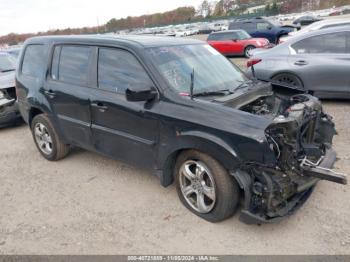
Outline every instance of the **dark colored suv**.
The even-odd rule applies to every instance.
[[[293,26],[284,26],[279,21],[271,20],[266,18],[258,17],[257,18],[247,19],[240,19],[232,21],[229,25],[229,30],[235,30],[239,29],[244,30],[254,38],[264,38],[268,39],[272,43],[277,44],[280,37],[289,33],[297,29]]]
[[[200,41],[148,36],[127,36],[119,38],[108,36],[83,36],[79,37],[38,37],[26,41],[16,75],[16,86],[21,113],[31,129],[35,143],[42,156],[49,160],[59,160],[68,154],[71,145],[100,153],[110,157],[153,169],[164,187],[175,181],[180,199],[185,206],[197,215],[211,222],[217,222],[233,215],[240,200],[244,199],[241,219],[247,223],[271,222],[291,213],[307,199],[320,178],[346,184],[346,178],[329,170],[335,160],[335,153],[330,147],[335,130],[330,117],[323,112],[320,102],[314,97],[289,89],[276,93],[270,84],[250,80],[236,67],[209,45]]]

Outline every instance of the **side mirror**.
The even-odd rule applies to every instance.
[[[139,88],[131,88],[133,87],[126,89],[126,99],[129,101],[133,102],[144,101],[148,101],[153,99],[157,97],[158,93],[153,87],[148,87],[150,88],[145,87],[143,88],[137,87]]]

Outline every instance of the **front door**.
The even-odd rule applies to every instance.
[[[96,150],[111,157],[140,165],[146,167],[152,167],[156,154],[156,148],[159,132],[158,121],[153,113],[158,104],[156,101],[154,105],[146,106],[146,102],[130,102],[126,100],[125,92],[128,87],[147,86],[154,86],[150,78],[143,67],[139,62],[134,55],[127,51],[121,49],[107,48],[99,48],[97,67],[97,78],[98,88],[94,91],[91,102],[92,130],[93,137]]]
[[[48,78],[44,87],[43,92],[51,107],[51,111],[53,112],[66,139],[72,144],[86,148],[91,148],[91,133],[90,100],[90,78],[91,64],[93,52],[93,48],[88,46],[65,45],[59,46],[55,47],[52,61],[51,74]]]

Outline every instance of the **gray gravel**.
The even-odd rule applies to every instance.
[[[24,125],[20,127],[0,129],[0,254],[205,254],[350,254],[350,192],[349,187],[326,182],[320,182],[314,193],[306,204],[294,215],[276,224],[257,226],[248,226],[238,221],[238,216],[218,224],[211,224],[193,215],[180,204],[174,186],[167,188],[161,187],[157,178],[148,171],[135,168],[99,155],[81,150],[75,150],[64,160],[57,162],[49,162],[40,156],[34,144],[28,127]],[[335,167],[341,172],[350,173],[350,122],[349,117],[350,103],[338,101],[324,101],[326,110],[334,116],[339,134],[335,139],[335,147],[340,157]]]

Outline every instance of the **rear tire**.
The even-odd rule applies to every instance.
[[[304,86],[301,79],[295,75],[288,73],[280,73],[282,74],[278,74],[271,78],[272,82],[280,83],[291,87],[300,89],[300,90],[304,89]]]
[[[34,141],[39,151],[43,157],[50,161],[55,161],[59,160],[63,158],[68,154],[70,149],[69,145],[65,144],[61,141],[50,120],[47,116],[43,114],[39,114],[33,118],[31,125],[31,129]]]
[[[210,156],[195,150],[189,150],[180,154],[176,161],[175,170],[176,186],[178,195],[182,203],[192,212],[198,216],[210,222],[218,222],[226,219],[234,215],[238,205],[240,196],[238,184],[232,176],[230,176],[223,166],[216,160]]]
[[[251,56],[250,51],[251,51],[257,47],[253,46],[249,45],[251,46],[247,46],[244,51],[244,54],[246,58],[250,58]]]

